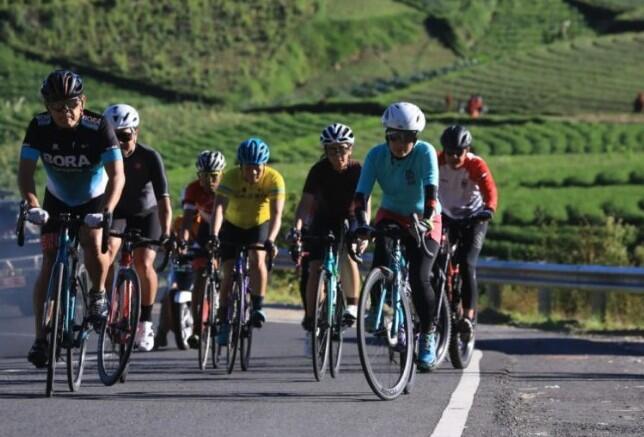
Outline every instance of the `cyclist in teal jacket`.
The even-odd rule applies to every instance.
[[[438,251],[441,232],[440,204],[438,200],[438,163],[435,149],[431,144],[418,139],[418,134],[423,131],[426,123],[424,114],[415,104],[400,102],[389,105],[382,117],[386,142],[371,149],[364,162],[355,197],[356,213],[355,234],[359,236],[367,233],[366,204],[376,181],[383,191],[382,202],[375,219],[376,227],[394,222],[408,229],[411,225],[411,214],[417,214],[425,231],[424,237],[432,256],[428,257],[419,246],[410,233],[402,240],[409,265],[409,277],[414,305],[420,320],[418,370],[429,371],[436,360],[436,347],[435,294],[430,282],[432,266]],[[374,267],[388,264],[389,248],[383,238],[377,238],[373,262]]]

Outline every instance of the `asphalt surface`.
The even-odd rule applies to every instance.
[[[462,436],[644,436],[644,344],[641,339],[609,338],[583,338],[496,325],[479,325],[477,347],[482,353],[479,372],[469,369],[464,372],[452,369],[448,361],[433,374],[419,375],[414,391],[391,402],[380,401],[370,390],[360,368],[354,329],[348,332],[341,374],[335,380],[327,376],[321,383],[314,380],[310,358],[304,356],[303,335],[299,325],[301,312],[270,310],[268,324],[256,333],[249,372],[243,372],[237,367],[231,376],[220,370],[199,371],[196,351],[177,351],[172,338],[168,338],[169,347],[155,352],[134,354],[127,383],[104,387],[98,380],[94,355],[90,358],[81,390],[70,394],[66,385],[64,368],[59,371],[55,398],[44,398],[46,372],[32,368],[24,358],[32,340],[33,322],[8,305],[0,310],[0,436],[39,435],[46,429],[48,435],[101,435],[125,433],[143,436],[170,436],[195,434],[249,436],[355,436],[370,435],[431,436],[442,417],[447,417],[447,435],[461,435],[448,412],[464,415],[467,419]],[[460,386],[475,378],[481,383],[471,391],[475,394],[470,411],[461,411],[451,403],[461,398]]]

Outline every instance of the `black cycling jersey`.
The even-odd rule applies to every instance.
[[[121,159],[119,144],[112,128],[105,122],[100,114],[85,110],[77,127],[69,129],[57,127],[52,118],[47,112],[39,114],[33,118],[27,130],[21,151],[20,159],[35,160],[42,158],[47,176],[47,188],[50,193],[65,204],[72,207],[82,205],[104,193],[108,178],[103,164]]]
[[[114,214],[116,218],[138,215],[144,215],[158,204],[157,200],[169,195],[166,175],[162,159],[159,153],[148,146],[137,143],[134,152],[129,156],[124,158],[125,185],[120,199]]]

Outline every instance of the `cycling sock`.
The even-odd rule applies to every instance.
[[[151,322],[152,320],[152,311],[153,305],[142,305],[141,308],[141,312],[140,321],[142,322],[146,321]]]
[[[358,298],[347,298],[347,305],[357,305],[358,303]]]
[[[251,298],[252,303],[254,311],[255,310],[260,310],[262,309],[264,297],[262,296],[258,296],[252,295]]]

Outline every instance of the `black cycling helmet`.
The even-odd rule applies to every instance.
[[[84,88],[82,80],[80,76],[68,70],[56,70],[49,74],[43,82],[40,92],[45,101],[48,102],[60,101],[82,96]]]
[[[451,125],[445,129],[441,136],[440,141],[444,149],[448,149],[455,150],[455,149],[462,150],[471,146],[472,141],[472,137],[469,131],[465,127],[458,125]]]

